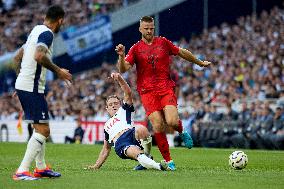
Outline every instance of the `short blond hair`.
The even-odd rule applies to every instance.
[[[111,95],[107,97],[106,102],[106,107],[107,105],[108,100],[109,102],[109,99],[114,98],[118,99],[120,103],[121,99],[116,95]]]

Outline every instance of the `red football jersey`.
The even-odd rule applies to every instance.
[[[175,85],[170,76],[170,71],[171,55],[177,55],[179,51],[178,47],[164,37],[154,37],[152,44],[147,44],[142,40],[133,45],[129,51],[125,59],[128,62],[132,65],[136,64],[137,76],[137,89],[139,93],[146,92],[150,90],[163,90],[175,87]]]

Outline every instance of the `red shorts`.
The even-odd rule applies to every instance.
[[[167,89],[167,90],[160,92],[162,91],[151,91],[141,94],[140,93],[142,103],[146,112],[147,117],[148,116],[152,113],[156,111],[160,111],[167,105],[172,105],[177,106],[177,99],[175,93],[173,89]]]

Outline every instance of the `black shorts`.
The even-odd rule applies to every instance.
[[[115,151],[118,156],[123,159],[132,159],[128,157],[127,158],[125,151],[131,146],[136,146],[142,150],[143,148],[139,142],[135,137],[135,127],[133,128],[128,130],[121,135],[117,140],[114,145]]]
[[[24,112],[24,120],[25,120],[29,123],[48,123],[49,119],[48,108],[47,103],[46,101],[43,93],[37,93],[19,90],[16,90],[18,96],[23,110]]]

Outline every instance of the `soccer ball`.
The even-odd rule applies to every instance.
[[[230,165],[233,169],[237,169],[240,170],[245,168],[248,162],[248,158],[246,154],[242,151],[234,151],[229,157],[229,167]]]

